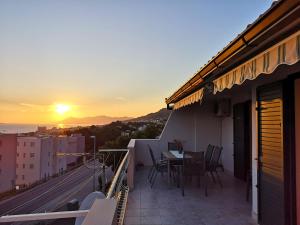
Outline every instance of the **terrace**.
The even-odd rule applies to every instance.
[[[225,224],[240,225],[252,225],[256,224],[251,215],[251,204],[246,201],[246,184],[227,173],[221,173],[223,188],[209,181],[208,190],[208,196],[205,198],[204,188],[197,185],[195,181],[187,185],[185,189],[185,196],[182,196],[180,189],[175,186],[168,187],[166,173],[164,176],[158,175],[155,185],[151,188],[147,180],[148,166],[137,171],[135,177],[135,187],[133,191],[129,193],[128,202],[126,211],[125,222],[126,225],[140,225],[144,224],[151,225],[193,225],[197,224],[202,225],[221,225]]]
[[[115,172],[114,177],[104,199],[96,199],[90,209],[83,209],[75,211],[54,212],[20,215],[13,215],[0,217],[0,222],[18,222],[48,220],[52,220],[64,218],[82,217],[82,224],[88,225],[93,224],[106,225],[110,224],[141,225],[187,225],[191,224],[210,225],[220,225],[224,224],[243,225],[254,225],[256,224],[251,215],[251,204],[246,201],[246,186],[245,182],[236,179],[230,174],[222,171],[221,176],[223,188],[211,181],[208,182],[208,197],[205,196],[203,185],[199,187],[194,180],[186,184],[185,191],[185,196],[181,196],[181,190],[175,185],[168,186],[167,174],[157,176],[155,185],[151,188],[147,178],[148,172],[150,168],[146,166],[141,168],[133,169],[136,163],[135,154],[135,143],[133,140],[129,146],[129,150],[122,150],[126,153]],[[106,150],[113,156],[115,152],[121,151],[119,150]],[[128,189],[126,183],[131,189],[128,195]],[[126,177],[127,182],[123,183]],[[147,154],[143,156],[147,159]]]

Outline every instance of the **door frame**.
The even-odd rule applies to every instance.
[[[284,192],[285,196],[285,210],[286,208],[285,217],[285,223],[288,225],[297,225],[297,214],[296,191],[296,157],[295,124],[295,80],[300,78],[300,73],[296,73],[298,74],[293,74],[283,81],[283,117],[284,125],[283,129],[284,145],[284,170],[285,182],[284,184],[285,188]]]
[[[283,100],[283,86],[282,81],[275,81],[277,82],[268,83],[257,87],[256,90],[256,103],[257,109],[256,107],[257,116],[256,114],[257,126],[257,176],[257,196],[258,216],[258,223],[260,224],[262,219],[261,216],[261,166],[261,162],[260,158],[262,154],[262,150],[260,146],[262,141],[260,136],[261,124],[260,126],[261,119],[259,115],[259,103],[258,105],[259,92],[263,89],[267,87],[270,87],[279,85],[281,86],[282,96],[282,102]],[[283,135],[282,133],[283,145],[283,154],[285,154],[284,138],[284,134]],[[283,189],[284,187],[283,194],[283,198],[285,198],[285,185],[283,182]],[[282,124],[285,124],[283,116],[282,117]],[[285,183],[285,173],[283,176]],[[283,163],[285,166],[285,162],[283,158]],[[284,107],[282,103],[282,105],[282,110]],[[283,167],[283,174],[285,170]],[[285,215],[285,210],[284,212],[284,217]],[[283,128],[283,133],[284,133],[284,129]],[[288,224],[283,224],[286,225],[290,225]],[[281,113],[284,114],[284,112]]]
[[[244,152],[245,162],[246,164],[244,165],[245,169],[245,178],[240,180],[247,181],[248,172],[247,169],[251,170],[252,166],[252,161],[251,163],[252,155],[252,141],[251,143],[252,137],[252,122],[251,109],[252,111],[251,104],[251,100],[247,100],[247,101],[240,102],[233,105],[233,120],[235,120],[234,110],[235,106],[240,105],[242,105],[244,110],[244,122],[243,126],[244,132],[245,137],[243,138],[245,139],[244,146],[246,148]],[[236,175],[235,166],[236,160],[235,156],[236,152],[235,145],[235,133],[238,132],[235,128],[235,121],[233,121],[234,125],[233,127],[234,143],[233,155],[234,171],[234,176],[238,179],[241,179],[235,176]],[[246,124],[246,121],[248,121],[248,124]]]
[[[297,216],[296,193],[296,162],[295,157],[296,153],[295,150],[296,146],[295,137],[295,91],[294,83],[296,79],[300,79],[300,73],[290,75],[285,79],[281,81],[268,84],[261,86],[257,88],[257,92],[261,88],[278,83],[282,83],[282,95],[283,115],[282,119],[283,125],[283,145],[284,181],[284,217],[285,225],[297,225]],[[257,175],[258,179],[258,220],[260,221],[261,217],[260,202],[260,170],[258,165]],[[258,149],[258,157],[260,157],[260,149]],[[260,140],[258,136],[258,145]],[[257,117],[258,121],[260,119]]]

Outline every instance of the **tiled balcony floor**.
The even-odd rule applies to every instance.
[[[163,177],[159,174],[152,190],[147,180],[148,168],[146,168],[136,172],[135,179],[135,189],[129,195],[126,215],[125,220],[125,225],[226,225],[256,225],[251,216],[251,204],[245,201],[245,183],[236,179],[226,173],[221,173],[221,177],[223,182],[223,188],[211,182],[209,184],[208,197],[205,197],[203,186],[199,188],[195,180],[192,184],[187,184],[185,190],[185,196],[183,197],[180,189],[174,186],[168,189],[166,173]]]

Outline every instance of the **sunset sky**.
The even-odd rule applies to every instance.
[[[101,115],[116,116],[137,116],[156,111],[165,106],[164,99],[170,95],[199,69],[206,62],[271,5],[271,0],[222,0],[217,1],[205,0],[177,0],[94,1],[58,0],[24,1],[0,0],[0,122],[13,123],[52,123],[71,116],[80,117]]]

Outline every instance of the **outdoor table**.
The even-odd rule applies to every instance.
[[[183,159],[183,153],[179,153],[179,151],[177,150],[171,150],[167,151],[163,151],[162,153],[162,157],[163,156],[166,161],[167,159],[167,166],[168,180],[168,184],[170,188],[171,182],[171,162],[182,161]]]

